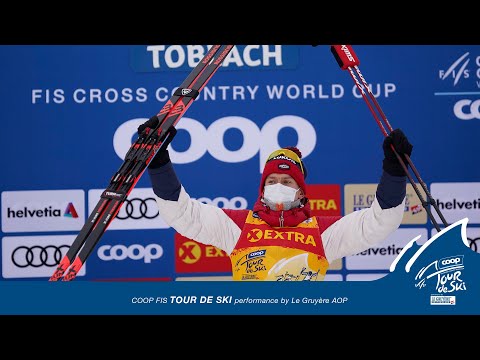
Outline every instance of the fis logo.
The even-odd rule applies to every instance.
[[[443,81],[447,81],[455,86],[461,83],[461,80],[472,79],[475,81],[476,88],[480,88],[480,56],[471,56],[469,51],[465,53],[452,62],[448,68],[439,70],[438,75],[439,79]]]
[[[461,78],[469,78],[470,74],[470,70],[466,69],[466,68],[470,61],[469,57],[469,52],[467,52],[461,56],[451,64],[451,66],[446,70],[439,70],[439,77],[441,80],[445,80],[448,78],[453,78],[453,84],[455,87]]]

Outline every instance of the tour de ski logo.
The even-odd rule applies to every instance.
[[[455,305],[456,303],[455,293],[459,291],[463,291],[467,290],[466,282],[462,278],[462,272],[464,269],[464,255],[456,255],[435,260],[426,266],[422,267],[417,273],[415,277],[415,287],[421,289],[429,287],[429,288],[434,290],[430,297],[430,305]]]
[[[391,264],[389,277],[392,292],[396,291],[403,296],[410,295],[410,301],[416,308],[431,309],[438,309],[437,305],[448,305],[454,308],[464,309],[469,306],[477,308],[478,298],[477,294],[480,288],[480,255],[471,249],[468,242],[467,233],[468,218],[464,218],[436,233],[425,242],[421,241],[421,235],[417,236],[404,246],[402,250]]]

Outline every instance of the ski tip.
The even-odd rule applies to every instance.
[[[54,282],[52,281],[57,281],[62,277],[64,273],[63,269],[57,269],[51,277],[50,277],[49,281]]]
[[[72,281],[77,275],[83,264],[79,258],[77,257],[70,268],[66,275],[63,277],[62,281]]]
[[[57,268],[54,273],[50,278],[49,281],[57,281],[62,277],[66,270],[70,265],[70,261],[66,255],[58,265]]]

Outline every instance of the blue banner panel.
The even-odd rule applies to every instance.
[[[385,315],[389,314],[430,315],[453,315],[480,314],[478,299],[480,295],[480,256],[467,247],[466,230],[468,220],[464,219],[450,226],[420,246],[416,241],[419,237],[412,239],[392,265],[388,275],[376,281],[356,282],[219,282],[124,282],[120,283],[76,282],[0,282],[0,314],[147,314],[180,315],[224,314],[235,315],[338,314]]]

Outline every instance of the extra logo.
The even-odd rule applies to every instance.
[[[262,240],[285,241],[290,241],[302,244],[317,247],[314,236],[310,234],[305,234],[295,231],[279,231],[271,229],[267,229],[263,230],[261,229],[255,228],[250,230],[247,234],[247,241],[251,243],[256,243]]]
[[[312,216],[341,216],[342,209],[341,206],[341,190],[339,184],[316,184],[312,185],[307,185],[307,192],[312,213]]]
[[[231,264],[229,256],[222,250],[212,245],[205,245],[176,233],[175,236],[175,264],[176,272],[181,273],[199,273],[203,272],[216,273],[214,272],[225,273],[231,272]]]

